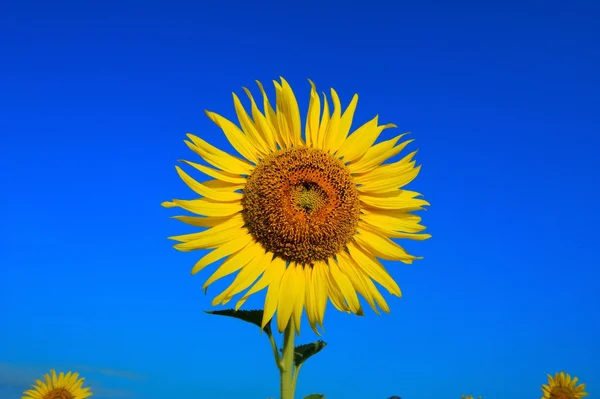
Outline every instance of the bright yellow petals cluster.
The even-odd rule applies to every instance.
[[[44,381],[37,380],[30,390],[25,391],[21,399],[83,399],[93,396],[89,387],[83,388],[84,378],[79,378],[79,374],[70,372],[65,373],[61,372],[57,375],[55,370],[51,370],[50,374],[44,374]]]
[[[548,384],[542,385],[542,391],[543,393],[541,399],[581,399],[589,394],[585,392],[585,384],[581,384],[577,385],[578,379],[577,377],[571,378],[571,376],[563,371],[556,373],[554,377],[548,374]]]
[[[182,222],[205,229],[199,232],[171,237],[180,251],[209,250],[191,269],[195,274],[214,262],[223,262],[204,284],[204,288],[224,277],[237,273],[232,283],[214,299],[213,305],[226,304],[238,294],[242,294],[235,306],[238,310],[250,295],[266,289],[263,326],[277,314],[277,327],[282,332],[292,319],[298,331],[304,309],[313,329],[322,325],[327,301],[339,310],[361,315],[363,311],[358,294],[376,311],[390,311],[375,282],[393,295],[400,296],[401,290],[378,259],[409,263],[418,258],[409,254],[392,239],[426,240],[420,217],[411,214],[429,205],[417,192],[402,189],[418,175],[420,167],[415,165],[414,152],[394,162],[383,163],[401,152],[410,141],[399,142],[403,135],[375,144],[383,130],[396,127],[392,124],[380,125],[377,116],[352,131],[351,127],[358,100],[355,94],[346,110],[342,108],[338,94],[331,89],[332,108],[324,92],[322,100],[312,82],[307,116],[303,126],[295,96],[287,81],[274,82],[276,97],[273,108],[262,85],[258,83],[262,98],[262,111],[250,92],[244,88],[250,102],[249,112],[243,107],[237,95],[232,94],[238,124],[212,112],[207,112],[208,117],[220,128],[240,156],[224,152],[196,136],[188,134],[187,146],[205,162],[182,161],[208,177],[201,183],[177,166],[177,174],[200,197],[191,200],[177,199],[162,204],[166,207],[178,207],[198,216],[175,216]]]

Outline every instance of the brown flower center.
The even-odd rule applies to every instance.
[[[74,399],[74,397],[67,389],[63,388],[56,388],[43,395],[42,399]]]
[[[572,390],[572,389],[566,387],[562,387],[558,386],[553,388],[552,389],[550,393],[550,399],[577,399],[577,397]]]
[[[298,147],[274,153],[260,162],[247,180],[242,201],[244,221],[252,236],[269,251],[286,260],[308,265],[317,260],[326,260],[342,250],[356,232],[360,211],[360,203],[357,189],[349,172],[341,162],[323,151],[312,148]]]

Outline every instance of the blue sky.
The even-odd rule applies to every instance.
[[[381,121],[411,132],[423,171],[410,188],[423,193],[433,206],[422,216],[433,239],[405,245],[425,259],[413,265],[388,264],[405,297],[389,299],[391,315],[354,317],[328,309],[325,320],[327,348],[307,364],[300,377],[298,396],[323,391],[329,399],[386,398],[394,394],[406,399],[459,398],[461,393],[484,395],[486,399],[537,397],[546,375],[564,369],[588,384],[590,396],[600,396],[600,337],[598,246],[598,193],[600,106],[599,6],[593,2],[525,2],[369,2],[361,6],[327,1],[267,4],[169,1],[71,2],[8,1],[0,14],[0,111],[0,203],[4,212],[0,226],[0,399],[14,399],[31,381],[51,368],[81,370],[100,398],[166,399],[171,397],[264,398],[277,396],[278,381],[268,342],[252,325],[204,314],[219,285],[205,296],[200,287],[211,271],[192,277],[189,273],[199,253],[178,254],[165,237],[188,231],[158,204],[172,198],[193,196],[173,170],[177,159],[195,159],[182,141],[190,131],[225,149],[230,149],[219,129],[202,113],[205,108],[233,118],[232,91],[242,94],[243,85],[256,91],[255,78],[272,89],[270,81],[284,75],[295,90],[305,113],[311,78],[322,91],[334,86],[346,105],[356,91],[360,97],[355,122],[362,123],[379,113]],[[299,342],[311,342],[317,338],[305,327]],[[386,140],[399,131],[387,130],[381,137]]]

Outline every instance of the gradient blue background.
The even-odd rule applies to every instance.
[[[211,271],[192,277],[188,274],[199,253],[183,254],[175,251],[165,237],[192,230],[168,217],[178,213],[158,206],[164,199],[193,197],[173,170],[177,159],[195,157],[182,142],[190,131],[225,149],[230,149],[219,129],[202,114],[206,108],[234,118],[231,91],[242,94],[242,85],[256,91],[255,78],[264,82],[273,93],[270,81],[284,75],[293,86],[305,114],[311,77],[322,91],[334,86],[346,105],[355,91],[361,95],[355,121],[361,124],[378,113],[381,121],[412,132],[423,173],[410,187],[423,193],[433,206],[423,216],[433,239],[405,246],[426,259],[411,266],[388,264],[405,293],[403,299],[389,298],[392,315],[355,317],[328,310],[326,317],[326,350],[307,364],[300,377],[298,396],[324,391],[329,399],[384,399],[394,394],[406,399],[459,398],[461,393],[484,395],[487,399],[539,397],[546,375],[564,369],[588,384],[591,397],[600,395],[600,337],[598,245],[598,193],[600,107],[599,6],[593,2],[421,2],[401,3],[370,1],[362,5],[322,1],[254,6],[250,2],[220,3],[145,1],[96,2],[14,1],[0,5],[0,155],[2,220],[0,224],[0,399],[15,399],[32,379],[51,368],[81,370],[101,398],[168,399],[178,397],[228,399],[277,397],[278,379],[267,340],[251,325],[202,313],[222,285],[204,295],[200,287]],[[308,342],[317,339],[306,327],[299,341]],[[387,130],[381,138],[391,138],[398,130]]]

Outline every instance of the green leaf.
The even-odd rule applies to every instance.
[[[307,359],[321,351],[328,344],[320,339],[319,341],[308,344],[306,344],[295,347],[294,352],[294,362],[296,366],[298,366],[306,361]],[[315,398],[319,398],[322,396],[318,396]]]
[[[216,315],[226,316],[235,318],[254,324],[260,328],[262,323],[263,314],[263,310],[241,310],[228,309],[224,310],[205,311],[205,313]],[[264,326],[264,330],[270,337],[271,333],[271,323],[270,321]]]
[[[323,394],[311,394],[307,396],[302,399],[325,399],[325,395]]]

